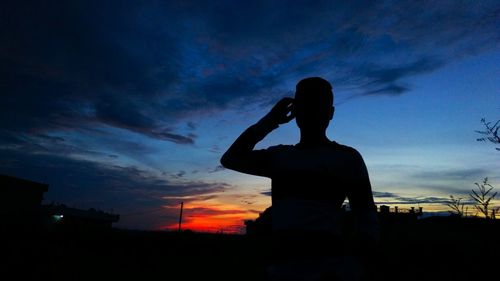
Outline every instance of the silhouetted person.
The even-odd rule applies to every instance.
[[[268,270],[272,280],[331,280],[359,280],[359,265],[347,258],[352,252],[368,251],[378,238],[378,223],[368,173],[362,157],[355,149],[330,140],[326,137],[326,130],[334,114],[332,87],[328,81],[318,77],[302,79],[296,86],[295,99],[287,97],[280,100],[266,116],[243,132],[222,157],[221,162],[224,167],[248,174],[269,177],[272,181],[272,216],[274,263]],[[279,145],[260,150],[254,150],[255,145],[272,131],[295,118],[300,131],[300,142],[295,145]],[[342,206],[347,196],[355,220],[355,248],[347,246],[341,230]]]

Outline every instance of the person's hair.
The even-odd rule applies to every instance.
[[[318,77],[310,77],[301,80],[297,83],[296,88],[295,99],[299,102],[304,101],[307,103],[313,102],[317,102],[322,104],[326,104],[332,107],[334,98],[331,84],[326,80],[322,78]]]

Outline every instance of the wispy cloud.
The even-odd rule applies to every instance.
[[[397,197],[399,196],[394,193],[388,192],[383,192],[373,191],[373,195],[376,199],[377,197],[382,198],[392,198]]]
[[[444,205],[450,202],[450,198],[445,197],[425,196],[416,196],[412,197],[399,195],[400,194],[389,192],[373,192],[375,199],[375,203],[381,205],[386,204],[395,205],[393,204],[406,205],[429,204],[439,204]]]
[[[476,181],[482,178],[489,173],[487,170],[479,168],[471,168],[469,169],[462,169],[444,170],[422,171],[414,174],[413,177],[419,179],[432,181],[435,180],[467,180]]]
[[[222,171],[226,169],[227,168],[225,168],[221,165],[219,165],[217,166],[208,172],[210,173],[214,173]]]
[[[270,191],[264,191],[259,194],[261,194],[267,196],[272,196],[272,191],[268,190]]]

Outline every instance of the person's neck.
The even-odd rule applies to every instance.
[[[305,146],[317,146],[329,143],[330,141],[327,137],[325,133],[326,132],[310,132],[304,133],[306,132],[301,132],[301,136],[300,139],[299,144]]]

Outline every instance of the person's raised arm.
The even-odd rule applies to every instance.
[[[265,166],[266,159],[264,151],[259,151],[253,150],[256,144],[281,124],[291,121],[294,117],[291,113],[293,98],[285,97],[278,102],[266,116],[265,116],[255,124],[246,129],[236,140],[224,154],[221,159],[221,164],[226,168],[249,174],[267,176],[267,172]]]

